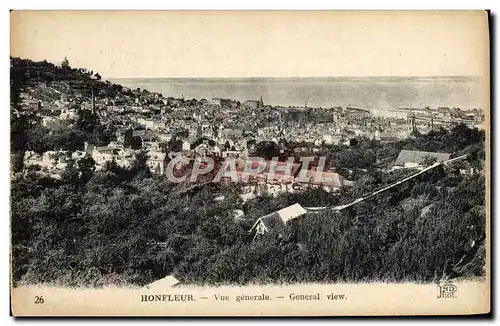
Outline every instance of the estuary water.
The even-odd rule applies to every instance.
[[[210,100],[215,97],[227,98],[242,101],[263,99],[265,104],[288,106],[296,106],[321,107],[350,106],[362,108],[374,111],[383,111],[407,107],[436,107],[441,106],[466,108],[482,108],[482,96],[484,84],[479,77],[322,77],[320,78],[138,78],[110,79],[111,82],[135,89],[140,88],[177,98],[183,97],[187,99],[195,98],[199,100],[203,98]]]

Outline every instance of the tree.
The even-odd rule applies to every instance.
[[[426,156],[423,158],[422,165],[426,167],[427,167],[432,165],[437,162],[437,158],[432,156]]]
[[[65,69],[70,69],[69,59],[68,61],[67,57],[65,57],[63,61],[61,63],[61,67]]]
[[[30,123],[25,115],[15,116],[17,115],[11,115],[10,141],[11,145],[11,152],[23,151],[27,149],[28,137],[27,133],[30,128]]]
[[[26,77],[26,65],[24,61],[19,61],[15,59],[11,58],[10,75],[10,94],[11,106],[16,109],[19,109],[19,103],[20,105],[19,96],[24,89],[27,78]]]
[[[140,149],[141,149],[143,144],[142,145],[142,140],[140,136],[133,136],[132,139],[131,144],[131,148],[135,150]]]
[[[72,185],[78,185],[80,180],[78,167],[75,163],[74,160],[69,160],[67,163],[66,167],[61,175],[62,182]]]
[[[93,114],[90,110],[80,110],[78,113],[77,123],[76,124],[77,128],[83,131],[83,132],[91,134],[94,130],[100,123],[100,120],[98,115],[97,114]]]
[[[84,157],[80,159],[77,163],[80,174],[80,178],[81,182],[86,183],[91,179],[94,173],[95,169],[95,162],[93,158],[89,155],[85,155]]]
[[[167,146],[168,151],[179,152],[182,150],[182,140],[176,137],[172,137],[167,144],[166,148]]]
[[[274,157],[279,157],[280,155],[280,150],[278,144],[272,141],[262,141],[257,144],[255,150],[255,154],[260,157],[262,157],[268,160],[272,159]]]
[[[24,164],[24,152],[18,152],[13,154],[12,155],[11,159],[12,171],[15,172],[20,172],[23,170]]]
[[[126,147],[131,147],[133,142],[133,130],[132,128],[128,128],[124,131],[124,135],[123,137],[124,141],[123,146]]]
[[[183,139],[188,137],[189,135],[189,131],[186,129],[184,129],[180,131],[175,133],[174,136],[176,138],[181,138]]]
[[[191,148],[193,149],[197,147],[199,145],[206,141],[212,147],[216,145],[215,141],[214,141],[211,139],[204,137],[200,137],[202,138],[198,138],[192,145],[191,143]]]
[[[146,151],[142,150],[135,155],[134,163],[133,161],[132,165],[131,170],[136,176],[139,173],[143,173],[141,174],[150,176],[150,172],[149,169],[147,165],[147,161],[149,157]]]

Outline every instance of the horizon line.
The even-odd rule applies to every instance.
[[[345,78],[356,78],[360,79],[365,78],[475,78],[479,79],[484,78],[484,76],[478,75],[416,75],[386,76],[371,76],[366,76],[245,76],[241,77],[233,76],[214,76],[210,77],[206,76],[198,77],[194,76],[170,77],[144,77],[146,76],[138,77],[107,77],[107,79],[308,79]]]

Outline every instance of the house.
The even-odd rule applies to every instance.
[[[219,146],[215,145],[211,150],[211,154],[217,156],[221,156],[222,151],[221,150]]]
[[[129,146],[132,144],[134,135],[134,131],[131,125],[127,128],[120,128],[116,131],[116,135],[117,141],[120,144],[124,146]]]
[[[134,158],[130,155],[128,156],[122,157],[118,157],[118,159],[116,159],[116,163],[119,167],[123,168],[128,169],[133,166]]]
[[[338,145],[342,142],[343,138],[343,135],[340,133],[336,133],[334,134],[324,134],[323,136],[323,140],[325,144],[330,145]]]
[[[221,152],[221,157],[224,158],[230,157],[231,158],[238,158],[244,153],[241,151],[236,151],[226,150]]]
[[[83,151],[78,150],[76,151],[71,154],[71,158],[76,161],[77,161],[83,158],[84,156],[85,158],[86,153]]]
[[[175,276],[169,275],[168,276],[149,284],[145,286],[148,290],[152,290],[151,289],[160,291],[163,290],[173,287],[179,284],[181,282],[174,277]],[[150,243],[150,245],[164,246],[164,243]]]
[[[342,145],[350,147],[350,146],[354,146],[357,145],[358,142],[357,141],[355,138],[347,138],[346,140],[342,142]]]
[[[378,131],[375,131],[373,139],[376,140],[381,141],[379,142],[383,143],[395,142],[401,139],[402,137],[399,136],[399,134],[392,132],[381,132],[377,130]]]
[[[42,119],[42,124],[44,127],[51,128],[58,125],[58,120],[56,117],[50,116],[43,116]]]
[[[304,186],[318,187],[321,186],[327,191],[338,191],[342,188],[348,186],[353,186],[354,182],[344,179],[343,176],[337,173],[317,170],[313,168],[306,171],[301,170],[301,171],[295,174],[295,184],[304,188]]]
[[[187,136],[188,141],[193,142],[198,138],[198,129],[196,128],[189,128],[188,131],[188,138]]]
[[[40,165],[43,168],[51,168],[55,166],[57,164],[59,156],[57,151],[47,151],[43,153],[42,158]]]
[[[146,162],[146,164],[150,170],[152,174],[162,175],[166,174],[165,173],[165,169],[168,163],[167,157],[166,153],[158,152],[149,152],[148,154],[148,158]]]
[[[189,141],[185,140],[182,144],[182,151],[190,151],[191,147],[191,143]]]
[[[243,135],[243,130],[239,129],[237,129],[225,128],[225,129],[219,132],[219,134],[221,137],[230,138],[235,138],[237,139],[242,137]]]
[[[299,204],[297,203],[261,217],[257,220],[249,231],[249,233],[255,232],[255,236],[254,238],[267,232],[272,231],[279,231],[283,230],[287,223],[292,220],[307,213],[307,211]]]
[[[248,100],[242,103],[243,107],[247,108],[248,109],[255,109],[263,107],[263,106],[260,101],[252,100]]]
[[[221,106],[229,106],[231,102],[231,100],[229,99],[218,98],[214,98],[211,100],[211,104],[223,107]]]
[[[351,107],[346,107],[343,111],[343,113],[344,117],[353,122],[359,122],[364,119],[366,118],[370,118],[371,116],[371,112],[367,110]]]
[[[162,123],[160,123],[156,121],[142,118],[138,118],[137,121],[138,124],[142,126],[147,130],[154,130],[158,129],[162,127]]]
[[[233,148],[235,144],[233,140],[228,138],[220,138],[218,144],[222,146],[220,147],[226,149],[231,149]]]
[[[95,147],[92,151],[92,157],[96,163],[96,165],[103,165],[107,162],[109,161],[109,162],[113,160],[114,156],[117,155],[118,149],[113,148],[105,146],[103,147]]]
[[[159,134],[158,137],[159,140],[163,142],[167,142],[171,141],[172,137],[173,138],[172,134]]]
[[[160,149],[160,142],[154,141],[144,142],[143,147],[144,147],[149,150],[155,151],[159,151]]]
[[[28,108],[33,111],[37,111],[41,109],[41,102],[39,101],[35,101],[37,102],[32,102],[28,104]]]
[[[446,161],[450,159],[451,154],[447,153],[431,152],[420,151],[406,150],[401,150],[401,151],[397,158],[395,162],[395,166],[406,168],[416,168],[422,166],[428,160],[437,162],[441,162]]]
[[[213,130],[210,125],[206,124],[202,124],[204,125],[199,126],[197,130],[197,136],[198,138],[201,137],[211,138],[212,137],[214,133]]]
[[[194,153],[202,157],[206,157],[209,151],[210,150],[208,145],[204,143],[200,143],[194,150]]]
[[[23,161],[25,166],[36,165],[41,165],[42,161],[42,157],[33,151],[26,151],[24,154],[24,159]]]
[[[329,134],[324,134],[323,137],[323,142],[328,145],[334,144],[334,142],[333,135]]]
[[[58,171],[55,173],[60,173],[65,170],[68,164],[68,163],[60,161],[54,166],[55,171],[56,170]]]
[[[77,112],[75,110],[71,109],[62,108],[59,117],[60,120],[75,120],[78,116]]]
[[[135,132],[137,136],[139,136],[141,140],[141,147],[146,143],[155,141],[155,135],[145,130],[140,130]]]

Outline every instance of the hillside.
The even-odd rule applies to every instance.
[[[297,193],[282,193],[274,197],[264,194],[244,203],[239,196],[241,185],[212,183],[185,191],[187,185],[170,182],[165,176],[152,174],[146,163],[146,154],[138,155],[129,169],[108,161],[102,170],[96,172],[96,162],[89,156],[68,164],[58,180],[23,167],[23,153],[28,150],[38,153],[61,149],[72,152],[82,148],[84,141],[106,146],[115,135],[112,123],[102,125],[100,116],[82,109],[75,121],[56,129],[44,126],[36,114],[12,115],[11,130],[14,174],[11,181],[12,275],[16,283],[32,284],[47,283],[68,286],[97,286],[125,284],[143,285],[171,274],[186,284],[224,284],[385,281],[414,281],[431,282],[444,277],[484,277],[485,253],[485,132],[459,125],[449,130],[443,129],[386,144],[362,138],[356,145],[325,147],[322,152],[337,169],[354,180],[354,186],[335,193],[329,193],[320,188]],[[402,149],[447,152],[455,156],[468,152],[470,160],[420,177],[340,213],[328,211],[316,214],[306,214],[294,220],[280,233],[269,232],[255,242],[248,229],[260,217],[297,202],[306,208],[347,203],[406,175],[412,170],[384,171],[379,162],[390,165]],[[60,67],[46,62],[37,63],[27,60],[11,59],[12,106],[17,110],[30,111],[29,107],[22,105],[21,96],[28,95],[54,101],[64,93],[87,102],[89,85],[94,85],[101,100],[112,97],[132,97],[134,92],[100,80],[97,74],[65,65]],[[243,218],[235,218],[235,210],[244,212]]]

